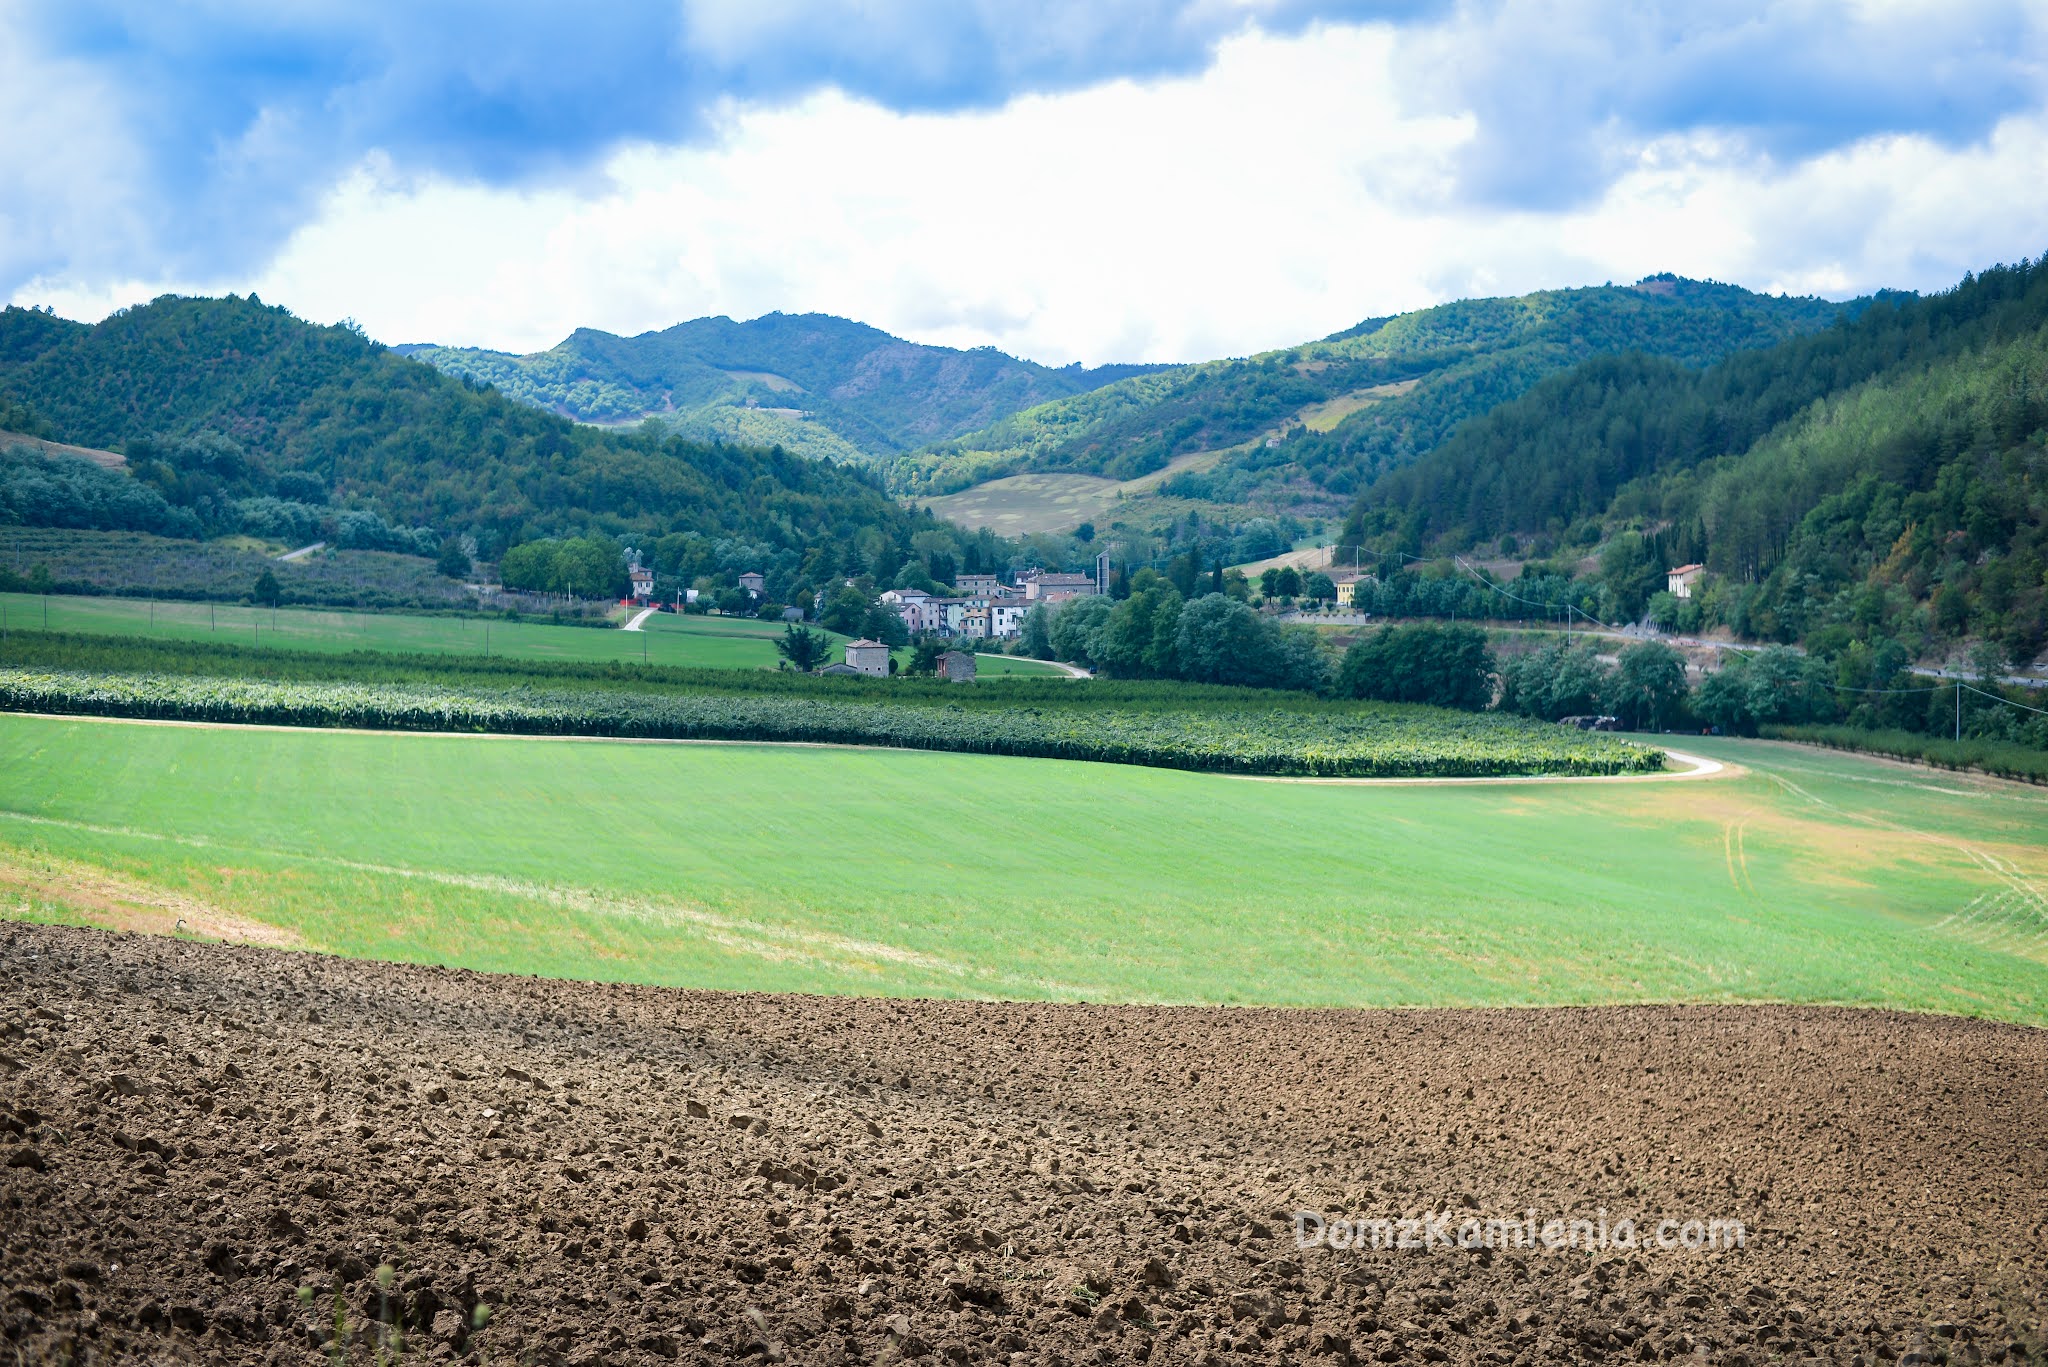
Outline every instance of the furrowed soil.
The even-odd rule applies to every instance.
[[[1103,1007],[736,995],[506,978],[155,937],[19,924],[0,930],[0,1357],[23,1362],[933,1362],[1697,1362],[1974,1363],[2038,1359],[2048,1283],[2048,1032],[1958,1019],[1821,1008],[1721,1007],[1352,1012]],[[1299,1249],[1290,1222],[1298,1209],[1367,1217],[1568,1218],[1741,1221],[1741,1250]]]

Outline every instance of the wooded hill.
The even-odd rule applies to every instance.
[[[1348,497],[1372,478],[1435,448],[1457,424],[1522,394],[1539,381],[1597,354],[1634,351],[1695,367],[1743,349],[1767,346],[1826,325],[1854,305],[1772,296],[1666,275],[1626,287],[1604,286],[1453,303],[1388,319],[1373,319],[1317,342],[1268,353],[1157,372],[1021,411],[982,430],[890,462],[891,486],[912,494],[938,494],[1023,470],[1076,471],[1125,479],[1157,470],[1179,455],[1238,447],[1212,471],[1176,475],[1165,492],[1226,503],[1287,502],[1290,487],[1314,498]]]
[[[1381,477],[1361,494],[1343,540],[1405,554],[1535,541],[1537,552],[1606,540],[1618,560],[1628,537],[1704,561],[1714,581],[1688,611],[1697,625],[1727,624],[1742,634],[1825,646],[1898,641],[1914,656],[1967,637],[1996,642],[2012,659],[2032,659],[2048,641],[2044,596],[2048,551],[2048,259],[1987,270],[1934,297],[1884,299],[1824,330],[1696,370],[1639,353],[1591,360],[1470,422],[1420,461]],[[1629,572],[1643,582],[1612,597],[1617,608],[1636,609],[1667,565],[1647,554]]]
[[[583,328],[549,351],[523,356],[470,348],[410,346],[395,349],[450,373],[492,386],[513,398],[584,422],[617,424],[658,416],[681,436],[787,447],[803,454],[848,461],[886,456],[988,425],[1017,410],[1078,393],[1157,367],[1122,366],[1050,368],[985,347],[966,351],[909,342],[869,326],[829,315],[772,313],[743,323],[724,317],[702,318],[629,338]]]
[[[89,326],[19,307],[0,311],[0,407],[14,424],[62,441],[127,453],[128,473],[99,471],[79,461],[15,458],[0,485],[0,521],[202,535],[232,529],[243,515],[323,518],[340,507],[387,522],[405,547],[468,534],[487,558],[529,537],[594,532],[638,539],[689,533],[790,549],[865,566],[877,546],[903,546],[932,520],[903,510],[863,473],[785,453],[695,442],[654,431],[611,431],[581,426],[396,354],[346,327],[316,327],[252,298],[201,299],[167,296]]]

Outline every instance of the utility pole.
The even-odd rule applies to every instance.
[[[1960,738],[1960,703],[1962,687],[1959,679],[1955,686],[1955,739],[1959,744]]]

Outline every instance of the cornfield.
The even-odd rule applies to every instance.
[[[1320,712],[1254,709],[1175,712],[1139,709],[1026,707],[1003,709],[768,696],[626,692],[617,690],[457,689],[436,685],[248,679],[0,668],[0,710],[317,727],[642,738],[852,744],[1106,762],[1241,774],[1346,777],[1399,777],[1621,774],[1659,769],[1663,751],[1641,743],[1510,717],[1395,706]]]

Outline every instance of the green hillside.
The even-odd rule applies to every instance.
[[[772,313],[747,322],[707,317],[630,338],[583,328],[549,351],[523,356],[466,348],[415,346],[398,349],[451,374],[494,387],[514,399],[590,423],[621,423],[659,416],[683,435],[702,440],[769,439],[816,458],[855,459],[889,454],[988,425],[1008,413],[1094,388],[1149,368],[1132,366],[1049,368],[987,348],[963,351],[908,342],[866,325],[828,315]]]
[[[255,530],[284,540],[342,531],[341,544],[431,554],[447,539],[469,537],[484,557],[534,536],[597,533],[641,539],[686,536],[817,558],[824,571],[873,558],[876,546],[905,546],[931,519],[907,513],[861,475],[780,451],[693,442],[656,430],[608,431],[575,424],[396,354],[346,327],[316,327],[251,298],[202,299],[167,296],[90,326],[15,307],[0,311],[0,404],[21,424],[61,441],[126,453],[126,473],[24,453],[0,470],[0,522],[196,536]]]
[[[2048,259],[1989,270],[1929,299],[1885,300],[1827,330],[1696,370],[1641,355],[1601,358],[1549,379],[1464,428],[1428,456],[1375,482],[1361,495],[1343,540],[1387,551],[1492,547],[1501,538],[1609,546],[1610,605],[1639,612],[1672,555],[1704,559],[1711,579],[1685,610],[1687,628],[1727,625],[1739,633],[1902,663],[1970,640],[1989,641],[2010,660],[2031,660],[2048,642],[2048,495]]]
[[[1630,287],[1604,286],[1453,303],[1389,319],[1373,319],[1321,341],[1260,355],[1159,372],[1019,412],[985,429],[890,463],[891,485],[910,494],[940,494],[1022,470],[1076,471],[1124,479],[1158,470],[1179,454],[1230,449],[1228,457],[1204,473],[1181,476],[1166,492],[1224,503],[1324,502],[1347,497],[1376,474],[1409,462],[1441,442],[1457,424],[1522,394],[1544,378],[1604,352],[1639,351],[1693,367],[1825,326],[1846,308],[1824,300],[1759,295],[1734,287],[1658,275]]]

